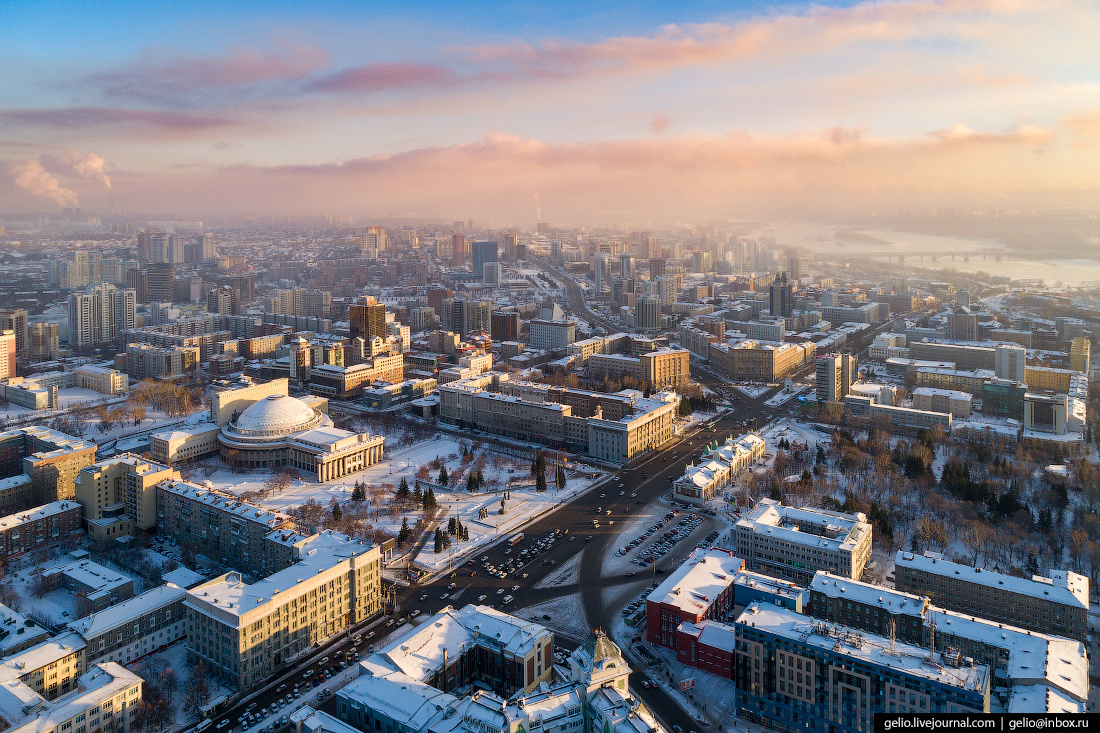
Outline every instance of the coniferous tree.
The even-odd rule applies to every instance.
[[[407,517],[403,517],[402,524],[397,537],[397,544],[400,546],[405,544],[409,537],[410,530]]]
[[[437,483],[442,486],[448,485],[449,479],[447,471],[445,466],[441,466],[439,474]]]

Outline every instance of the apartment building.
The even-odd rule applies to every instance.
[[[78,560],[66,564],[37,569],[47,591],[62,589],[69,591],[74,596],[78,616],[84,616],[101,610],[133,596],[133,579],[121,573],[88,560]]]
[[[404,377],[404,354],[384,355],[380,354],[367,361],[350,366],[342,366],[327,364],[320,364],[310,367],[309,389],[312,394],[340,400],[356,399],[376,381],[393,383],[402,381]]]
[[[975,568],[951,562],[934,553],[917,554],[899,551],[895,559],[895,587],[904,592],[925,595],[937,606],[1038,632],[1057,635],[1087,643],[1089,600],[1089,581],[1087,577],[1067,571],[1054,571],[1047,577],[1020,578],[980,568]]]
[[[564,320],[556,321],[536,319],[529,322],[529,334],[528,345],[532,348],[550,351],[565,349],[576,340],[576,322],[571,320]]]
[[[118,664],[108,662],[94,666],[78,678],[68,693],[49,701],[26,685],[13,681],[0,687],[0,715],[8,725],[8,733],[94,733],[107,730],[117,733],[128,733],[137,728],[137,717],[141,712],[143,679]]]
[[[72,501],[59,501],[0,518],[0,563],[29,552],[53,547],[77,539],[81,536],[80,505]]]
[[[965,344],[953,344],[909,339],[910,357],[915,360],[942,361],[954,362],[959,370],[996,370],[996,348],[991,346],[984,346]]]
[[[931,659],[926,649],[810,618],[787,609],[758,603],[749,606],[736,620],[736,711],[739,718],[781,730],[796,729],[818,733],[841,731],[868,731],[874,728],[874,713],[982,713],[990,711],[991,670],[982,664],[953,666],[948,660]]]
[[[913,390],[912,395],[914,408],[919,410],[948,413],[957,418],[966,418],[970,416],[973,398],[973,394],[955,390],[947,390],[928,387],[922,387]]]
[[[1039,366],[1027,366],[1025,370],[1025,376],[1024,380],[1030,390],[1041,390],[1065,393],[1069,391],[1071,378],[1080,377],[1080,372],[1072,369],[1062,369]]]
[[[988,370],[971,371],[929,367],[922,367],[915,370],[915,387],[920,388],[931,388],[965,392],[975,396],[981,395],[986,382],[995,377],[995,373]]]
[[[187,610],[188,662],[203,661],[215,677],[242,691],[252,689],[277,672],[290,667],[319,642],[381,611],[381,557],[378,546],[327,531],[301,540],[296,563],[249,585],[236,570],[191,589],[184,603]]]
[[[825,570],[844,577],[859,579],[870,557],[872,548],[872,527],[862,513],[851,514],[806,508],[789,507],[766,497],[736,523],[734,552],[745,561],[749,569],[792,581],[801,585],[808,585],[818,570]]]
[[[123,363],[126,374],[136,381],[147,379],[157,379],[172,380],[181,378],[196,371],[201,357],[201,349],[196,346],[159,346],[143,343],[132,343],[127,346]]]
[[[178,473],[170,467],[129,454],[124,454],[91,464],[80,471],[75,484],[75,502],[80,506],[89,537],[94,541],[114,540],[138,530],[149,532],[157,525],[156,501],[156,484],[165,479],[179,478]]]
[[[75,480],[80,470],[95,461],[97,447],[94,442],[82,440],[59,432],[36,426],[0,432],[0,477],[6,478],[25,474],[31,478],[31,505],[41,505],[57,501],[74,499]]]
[[[77,679],[86,671],[86,644],[79,635],[71,632],[65,632],[0,661],[0,680],[9,683],[15,682],[26,686],[36,694],[46,700],[53,700],[75,688]]]
[[[292,531],[293,523],[289,516],[242,502],[232,495],[208,489],[186,481],[169,480],[158,483],[156,490],[158,534],[163,534],[184,545],[191,545],[197,552],[246,574],[261,576],[284,569],[293,562],[288,553],[275,553],[267,537],[277,530]]]
[[[8,607],[0,604],[0,658],[6,658],[47,640],[50,635],[49,631],[32,620]]]
[[[188,591],[172,583],[167,583],[68,624],[68,629],[86,642],[86,664],[109,662],[129,664],[147,655],[160,650],[186,636],[187,628],[184,603]]]

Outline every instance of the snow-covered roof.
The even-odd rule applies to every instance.
[[[736,573],[744,567],[744,560],[723,549],[715,548],[708,550],[696,549],[680,567],[675,570],[647,597],[647,601],[674,606],[690,614],[702,614],[712,605],[718,596],[733,584]]]
[[[737,627],[748,627],[810,646],[859,659],[869,663],[896,670],[900,673],[975,692],[981,692],[988,688],[989,671],[985,664],[971,667],[955,667],[928,664],[929,651],[925,649],[864,632],[852,632],[839,626],[816,620],[782,607],[754,602],[736,620]]]
[[[843,598],[866,605],[880,608],[892,614],[897,613],[922,616],[929,600],[922,596],[906,593],[882,586],[877,586],[831,574],[823,571],[817,571],[809,587],[812,592],[819,592],[831,598]]]
[[[49,632],[41,626],[28,626],[26,617],[4,605],[0,604],[0,632],[2,636],[0,640],[0,651],[4,657],[9,648],[26,643],[30,640],[38,637],[45,638]]]
[[[1011,691],[1006,711],[1011,714],[1028,713],[1059,713],[1080,714],[1085,712],[1085,705],[1046,685],[1032,685],[1028,686],[1015,686]]]
[[[413,730],[422,730],[434,720],[442,716],[444,710],[456,703],[459,699],[430,686],[407,675],[371,661],[366,661],[360,664],[360,676],[340,690],[340,696],[381,713],[402,726],[407,726]]]
[[[930,608],[926,619],[929,627],[934,620],[938,632],[952,635],[1008,651],[1009,656],[1005,668],[1011,680],[1024,684],[1047,684],[1080,701],[1087,700],[1089,683],[1088,670],[1089,664],[1084,643],[1073,640],[1023,629],[937,608]]]
[[[736,636],[734,626],[728,624],[707,619],[697,623],[684,622],[679,625],[677,630],[695,637],[700,645],[720,649],[724,651],[734,652]]]
[[[215,423],[210,423],[187,427],[189,426],[180,427],[167,431],[152,434],[152,438],[168,442],[182,440],[191,437],[208,433],[216,433],[220,431],[220,426]]]
[[[9,718],[16,726],[7,733],[35,733],[55,730],[59,725],[117,695],[133,685],[141,683],[143,679],[115,662],[107,662],[96,665],[78,679],[77,688],[68,694],[46,703],[34,718],[20,724],[22,715],[15,718]],[[7,716],[7,705],[0,708],[0,714]]]
[[[139,618],[160,608],[182,600],[186,597],[187,591],[180,587],[171,583],[167,583],[85,617],[72,622],[67,627],[87,640],[119,626],[131,620]]]
[[[77,633],[69,631],[58,635],[5,659],[0,665],[0,676],[11,674],[14,679],[45,667],[78,652],[87,646],[84,640]]]
[[[262,524],[272,529],[292,521],[288,515],[244,502],[232,495],[185,481],[166,479],[158,484],[158,490],[172,493],[212,506],[241,518]]]
[[[980,568],[976,568],[951,562],[932,553],[923,555],[899,551],[895,558],[895,567],[907,568],[947,577],[956,577],[964,581],[1019,594],[1042,600],[1048,600],[1063,604],[1082,608],[1087,611],[1089,607],[1089,582],[1087,577],[1067,571],[1053,571],[1050,578],[1034,575],[1029,579],[1012,576]]]
[[[412,634],[379,651],[375,656],[385,660],[392,668],[418,680],[425,680],[435,671],[442,667],[445,653],[448,659],[458,658],[469,646],[484,645],[523,658],[542,640],[551,634],[545,627],[487,607],[470,604],[458,610],[447,607],[426,621]]]
[[[219,618],[224,619],[227,614],[235,617],[239,625],[243,616],[270,604],[271,609],[316,587],[311,580],[351,559],[368,553],[376,549],[376,545],[327,530],[308,538],[309,543],[305,545],[297,563],[252,584],[245,583],[240,573],[231,572],[191,589],[185,602],[187,606],[205,613],[208,606],[213,606],[220,611]],[[326,582],[329,578],[321,576]]]
[[[737,522],[737,528],[781,537],[803,546],[814,545],[832,550],[853,549],[862,538],[863,534],[872,531],[863,513],[849,514],[824,510],[786,506],[774,500],[765,498],[760,500],[752,510]],[[823,534],[810,533],[800,530],[798,525],[815,525]]]
[[[18,526],[57,515],[75,508],[79,509],[80,505],[73,501],[56,501],[21,512],[0,518],[0,531],[6,531],[14,529]]]

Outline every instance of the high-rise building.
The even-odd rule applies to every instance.
[[[598,252],[594,256],[594,267],[595,293],[598,298],[610,294],[611,290],[611,257],[610,253]]]
[[[793,301],[792,294],[793,289],[787,278],[786,272],[779,274],[769,286],[769,308],[773,317],[782,317],[786,318],[792,316]]]
[[[331,305],[331,292],[317,289],[294,288],[274,291],[267,299],[265,306],[265,312],[280,314],[321,318],[325,318],[330,315]]]
[[[455,266],[461,266],[465,263],[469,256],[465,235],[456,233],[452,235],[452,264]]]
[[[502,279],[502,266],[500,262],[490,261],[483,264],[482,273],[483,271],[483,281],[486,285],[490,285],[496,287],[500,286]]]
[[[152,265],[144,271],[145,287],[145,302],[170,302],[174,300],[175,292],[175,271],[171,264],[162,264]]]
[[[850,391],[851,386],[857,373],[857,360],[854,355],[846,354],[827,354],[819,357],[816,363],[816,394],[818,403],[841,402]]]
[[[116,341],[122,331],[135,328],[136,322],[136,312],[137,296],[133,289],[119,289],[109,284],[100,284],[83,293],[72,293],[69,298],[70,345],[75,349],[86,348]]]
[[[169,262],[168,242],[168,234],[161,232],[152,232],[148,234],[148,261],[151,263],[165,263]]]
[[[494,241],[474,241],[471,246],[473,269],[474,274],[480,274],[484,272],[484,264],[487,262],[494,262],[499,261],[499,249],[498,242]]]
[[[1001,344],[996,347],[994,357],[995,365],[994,370],[997,378],[1020,382],[1025,381],[1026,361],[1026,349],[1018,345]]]
[[[228,315],[235,315],[239,314],[239,293],[235,290],[227,286],[222,285],[213,287],[207,294],[206,305],[208,312],[212,313]]]
[[[196,249],[200,262],[208,264],[215,262],[217,257],[217,250],[213,235],[209,233],[200,235],[196,239]]]
[[[712,271],[712,257],[710,252],[704,251],[695,251],[692,256],[693,268],[696,273],[706,273]]]
[[[636,257],[631,253],[620,253],[620,277],[624,279],[633,279],[636,275]]]
[[[515,261],[518,242],[518,235],[515,233],[507,233],[505,236],[505,261]]]
[[[956,306],[970,308],[972,304],[970,290],[963,289],[956,292]]]
[[[1089,370],[1091,345],[1088,337],[1080,336],[1071,340],[1070,353],[1070,367],[1072,370],[1082,372],[1087,374]]]
[[[649,270],[651,278],[656,278],[665,275],[667,268],[667,261],[661,258],[650,258],[649,265]]]
[[[31,324],[29,328],[29,348],[31,360],[52,360],[57,358],[60,352],[59,339],[59,327],[57,323],[44,323],[40,322]]]
[[[551,241],[551,260],[554,262],[559,263],[563,261],[563,246],[561,241]]]
[[[372,298],[368,302],[350,305],[350,338],[363,337],[368,346],[374,337],[386,338],[388,331],[386,324],[386,312],[385,305],[377,302]]]
[[[802,268],[802,260],[801,256],[791,255],[787,259],[787,273],[790,281],[796,285],[800,284],[803,275]]]
[[[375,257],[380,252],[385,251],[388,247],[388,237],[384,227],[376,226],[368,227],[368,228],[362,236],[361,245],[361,254],[366,258],[372,251]]]
[[[660,329],[661,323],[661,301],[659,297],[653,296],[644,296],[636,300],[634,323],[636,329],[643,331],[655,331]]]
[[[16,376],[16,337],[14,331],[8,329],[0,330],[0,379],[5,379]]]
[[[168,256],[167,261],[172,264],[183,264],[186,260],[186,240],[181,236],[172,234],[168,238]]]
[[[957,306],[952,312],[948,313],[946,320],[946,339],[973,341],[978,339],[977,316],[966,306]]]
[[[28,312],[24,309],[12,309],[10,310],[0,310],[0,329],[9,329],[13,331],[16,339],[16,351],[21,354],[25,353],[29,347],[28,338]]]

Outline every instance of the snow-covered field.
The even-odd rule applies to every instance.
[[[546,577],[534,586],[537,589],[549,588],[578,583],[579,579],[580,554],[578,554],[560,566],[556,572]]]
[[[733,388],[752,398],[758,398],[769,390],[773,388],[774,385],[733,385]]]
[[[584,640],[590,632],[580,600],[579,593],[522,608],[522,615],[537,621],[550,629],[578,640]],[[542,615],[549,615],[551,619],[543,619]]]
[[[291,482],[288,488],[276,495],[260,496],[273,471],[254,470],[244,474],[236,473],[219,461],[212,460],[192,473],[191,479],[234,494],[255,493],[251,500],[269,509],[287,511],[312,500],[328,507],[334,500],[342,504],[350,500],[356,482],[368,486],[372,525],[392,535],[397,535],[404,517],[412,527],[423,514],[422,510],[399,512],[391,510],[390,499],[403,478],[411,488],[419,481],[436,483],[439,471],[432,464],[438,460],[447,468],[450,481],[448,489],[432,488],[439,506],[437,518],[445,529],[450,517],[457,517],[469,531],[469,541],[452,540],[451,547],[437,554],[430,540],[413,560],[417,565],[434,572],[455,564],[479,548],[518,530],[530,520],[585,491],[606,475],[585,466],[571,466],[567,469],[566,484],[562,490],[557,490],[553,468],[548,459],[547,490],[541,493],[535,490],[529,460],[516,458],[442,434],[437,434],[434,438],[388,453],[382,462],[336,481],[319,484],[308,474]],[[466,478],[476,467],[480,467],[484,483],[480,490],[472,493],[465,490]],[[463,460],[463,449],[471,450],[471,458]],[[499,514],[503,498],[507,513]]]

